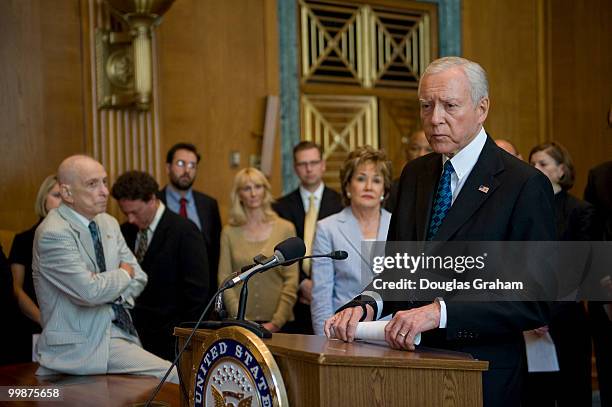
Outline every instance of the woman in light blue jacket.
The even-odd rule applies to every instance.
[[[365,145],[351,152],[340,172],[343,198],[347,206],[344,210],[318,222],[313,247],[313,254],[322,254],[337,250],[348,251],[348,258],[344,260],[332,260],[328,258],[312,259],[312,279],[313,283],[311,309],[313,328],[316,334],[323,335],[323,325],[325,320],[334,314],[335,310],[356,296],[373,278],[371,260],[374,254],[371,250],[373,245],[362,242],[386,241],[391,214],[382,208],[382,204],[389,191],[391,183],[390,166],[383,151],[377,150]]]

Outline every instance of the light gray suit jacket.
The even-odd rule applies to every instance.
[[[106,374],[111,334],[111,325],[114,314],[111,304],[121,297],[127,307],[133,306],[135,298],[141,293],[147,283],[147,277],[138,264],[125,242],[116,219],[105,213],[99,215],[94,219],[98,225],[103,246],[107,271],[101,273],[97,266],[93,241],[89,230],[75,215],[73,210],[62,204],[59,208],[51,211],[36,230],[33,253],[33,278],[41,313],[43,330],[37,345],[38,360],[42,367],[69,374]],[[134,268],[135,278],[130,278],[126,271],[118,268],[121,262],[129,263]],[[138,342],[137,338],[125,334],[126,338]]]
[[[334,314],[335,310],[349,301],[363,290],[370,282],[374,275],[371,271],[371,259],[374,253],[363,253],[362,244],[363,239],[358,221],[353,214],[350,205],[338,213],[330,216],[318,222],[313,247],[313,254],[323,254],[338,250],[348,251],[348,258],[344,260],[332,260],[328,258],[317,258],[312,261],[312,279],[313,283],[311,309],[312,323],[315,334],[323,335],[323,324],[325,320]],[[381,209],[381,217],[376,241],[386,241],[391,215],[388,211]],[[384,255],[384,247],[378,245],[381,252],[376,255]]]

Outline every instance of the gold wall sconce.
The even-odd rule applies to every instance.
[[[117,17],[124,29],[120,31],[98,28],[96,32],[96,66],[98,101],[98,108],[135,108],[141,110],[148,110],[152,99],[152,67],[151,32],[154,27],[160,24],[162,16],[170,7],[175,0],[105,0],[113,16]]]

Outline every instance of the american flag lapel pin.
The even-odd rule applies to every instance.
[[[489,189],[489,187],[484,185],[480,185],[478,189],[481,192],[486,193],[484,194],[488,193]]]

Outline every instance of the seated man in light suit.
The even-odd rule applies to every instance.
[[[90,157],[77,154],[64,160],[58,170],[62,202],[59,208],[51,211],[36,231],[33,255],[33,279],[40,306],[43,331],[37,345],[37,355],[41,366],[36,374],[65,373],[79,375],[115,373],[150,375],[161,378],[171,363],[143,350],[127,309],[133,306],[135,299],[145,287],[147,278],[127,246],[115,218],[105,213],[108,199],[107,175],[102,165]],[[175,368],[168,380],[178,383],[178,376]]]

